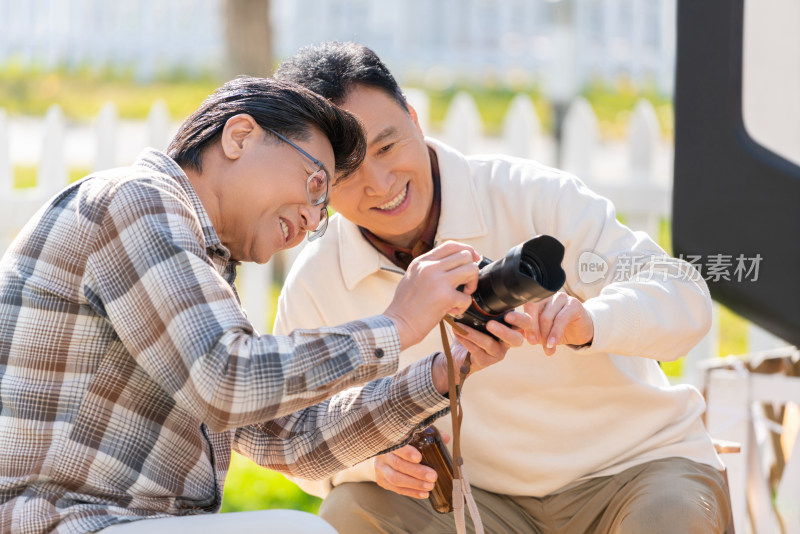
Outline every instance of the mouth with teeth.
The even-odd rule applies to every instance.
[[[394,198],[383,204],[379,206],[375,207],[375,209],[385,212],[390,212],[395,210],[403,204],[407,198],[408,194],[408,183]]]
[[[289,236],[289,228],[287,224],[284,219],[280,218],[280,225],[282,232],[284,243],[288,242]]]

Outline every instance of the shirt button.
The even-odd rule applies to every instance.
[[[382,358],[384,355],[384,350],[381,348],[376,348],[374,352],[375,356],[378,358]]]

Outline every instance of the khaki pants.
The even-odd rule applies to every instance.
[[[711,534],[724,532],[730,516],[730,501],[722,473],[711,467],[680,458],[669,458],[636,466],[616,475],[591,479],[565,491],[541,498],[502,495],[472,488],[487,534],[513,533],[560,534],[608,533],[619,534]],[[456,533],[452,514],[439,514],[433,511],[428,501],[409,498],[384,490],[373,483],[347,483],[336,487],[320,507],[320,515],[334,526],[340,534],[388,533],[393,534]],[[468,532],[474,531],[467,512]]]
[[[206,514],[158,519],[142,519],[109,527],[99,532],[103,534],[218,534],[223,533],[246,534],[254,533],[277,534],[336,534],[335,530],[323,520],[313,514],[292,510],[267,510],[265,511],[228,513],[222,514]]]

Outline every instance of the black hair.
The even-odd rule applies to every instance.
[[[356,43],[331,41],[301,48],[297,53],[281,63],[274,75],[274,78],[299,83],[337,104],[343,103],[351,89],[356,85],[370,86],[381,90],[394,100],[407,112],[409,111],[406,100],[395,79],[386,66],[372,50],[365,46]]]
[[[239,114],[249,114],[264,130],[271,129],[294,140],[308,140],[313,126],[319,129],[330,141],[334,153],[337,178],[341,179],[354,171],[363,161],[366,151],[366,141],[360,123],[353,115],[333,105],[325,99],[304,87],[287,81],[250,77],[238,77],[226,83],[209,96],[194,113],[185,120],[167,149],[168,155],[180,165],[202,172],[201,159],[203,150],[219,137],[228,119]]]

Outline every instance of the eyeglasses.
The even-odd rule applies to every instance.
[[[320,220],[317,228],[307,233],[308,240],[313,241],[319,238],[325,233],[328,223],[328,215],[327,204],[329,188],[329,177],[321,161],[315,158],[291,140],[279,133],[269,128],[267,130],[302,154],[319,168],[307,178],[307,197],[308,201],[311,206],[318,206],[322,205],[320,212]]]

